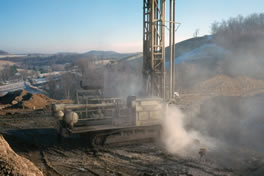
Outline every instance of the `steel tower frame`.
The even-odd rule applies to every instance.
[[[172,98],[174,90],[174,58],[175,28],[175,0],[170,0],[170,30],[169,34],[170,42],[169,44],[170,48],[170,58],[169,62],[170,67],[169,72],[169,94],[166,93],[166,80],[165,41],[165,10],[166,0],[143,0],[143,72],[145,84],[145,89],[149,97],[150,96],[156,96],[160,97],[164,99],[168,99]]]
[[[165,98],[165,6],[166,0],[143,0],[143,59],[143,72],[145,80],[147,94],[150,96],[156,96],[160,97]]]

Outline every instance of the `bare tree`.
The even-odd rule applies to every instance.
[[[199,31],[201,30],[197,29],[196,29],[193,35],[194,38],[197,38],[199,34]]]
[[[254,42],[264,38],[264,13],[259,13],[261,14],[252,14],[246,17],[244,17],[240,15],[234,18],[231,18],[227,20],[225,20],[221,22],[214,22],[211,26],[211,33],[216,36],[216,41],[226,47],[238,46],[242,44],[242,45],[249,42]]]
[[[77,85],[75,84],[74,83],[74,82],[72,74],[68,72],[69,73],[64,74],[62,78],[62,86],[64,93],[64,98],[69,99],[70,99],[72,94],[74,85]]]
[[[55,78],[51,77],[49,79],[48,86],[48,90],[51,98],[57,98],[56,93],[57,93],[56,89],[57,91],[57,86]]]
[[[16,65],[13,65],[11,66],[7,64],[5,65],[4,65],[0,75],[1,75],[1,80],[3,81],[7,81],[11,79],[15,76],[16,72],[17,72]]]

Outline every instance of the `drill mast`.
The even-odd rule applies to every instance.
[[[165,41],[165,17],[166,15],[165,10],[166,0],[143,0],[143,73],[145,81],[145,90],[149,96],[156,96],[160,97],[164,99],[169,99],[172,97],[174,90],[174,76],[173,72],[174,68],[174,49],[175,37],[174,33],[175,29],[175,0],[170,0],[170,30],[169,34],[170,42],[170,60],[169,79],[166,79]],[[166,93],[166,80],[170,81],[169,82],[169,94]]]

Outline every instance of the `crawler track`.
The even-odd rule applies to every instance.
[[[109,146],[107,147],[115,146],[119,146],[128,145],[136,143],[143,143],[148,141],[152,141],[159,136],[160,131],[160,127],[158,126],[151,126],[149,127],[135,127],[126,129],[108,130],[97,132],[90,134],[90,138],[92,146],[96,148],[103,146]]]

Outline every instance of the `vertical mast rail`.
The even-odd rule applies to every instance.
[[[149,96],[156,96],[161,97],[165,99],[165,31],[165,4],[166,0],[143,0],[144,4],[143,9],[143,39],[143,72],[145,80],[145,85],[146,91]]]
[[[176,20],[175,17],[175,11],[176,11],[175,7],[176,9],[175,4],[175,0],[173,0],[172,4],[173,8],[173,15],[172,24],[173,22],[172,28],[173,26],[172,32],[173,30],[172,37],[172,41],[173,39],[172,46],[172,59],[173,57],[172,64],[172,68],[173,66],[172,73],[172,95],[174,94],[175,90],[175,32],[176,32],[175,28],[176,30],[175,25]]]
[[[170,53],[169,60],[169,99],[173,98],[173,94],[175,90],[175,0],[170,0],[170,22],[169,43],[169,55]]]
[[[148,96],[156,96],[160,97],[164,99],[169,99],[173,98],[173,94],[175,90],[175,0],[170,0],[170,6],[169,37],[169,76],[166,80],[165,41],[165,17],[166,13],[165,10],[166,0],[143,0],[143,72],[145,84],[145,90]],[[166,81],[168,81],[168,87],[169,91],[166,91]]]
[[[173,0],[170,0],[170,13],[169,30],[170,30],[169,33],[169,99],[172,98],[172,94],[173,90],[172,91],[173,87],[172,89],[173,81],[173,64],[172,66],[173,60],[173,47],[172,49],[173,41],[173,22],[172,24],[173,18]]]

